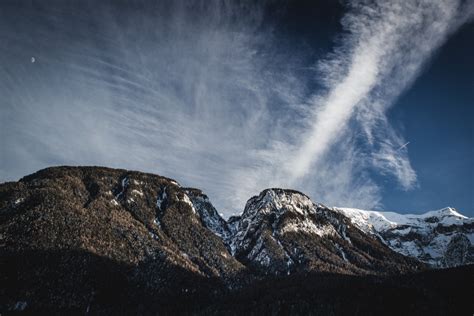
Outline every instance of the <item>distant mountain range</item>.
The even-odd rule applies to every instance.
[[[182,187],[173,179],[139,172],[99,167],[55,167],[45,169],[14,182],[0,184],[0,249],[3,267],[0,279],[0,312],[17,311],[48,313],[131,313],[135,314],[174,313],[191,313],[195,314],[248,313],[249,303],[255,313],[344,313],[355,309],[365,314],[376,313],[393,303],[392,312],[417,313],[421,311],[456,312],[465,309],[472,313],[471,303],[464,297],[473,291],[464,290],[460,283],[472,289],[474,221],[451,208],[419,215],[407,215],[342,208],[331,208],[312,202],[305,194],[292,190],[268,189],[249,199],[242,214],[225,221],[200,189]],[[258,288],[265,293],[272,293],[276,305],[269,304],[263,297],[247,297]],[[397,304],[391,301],[394,290],[406,304]],[[432,270],[432,268],[459,267],[445,270]],[[236,306],[228,300],[243,303]],[[375,304],[367,305],[375,297]],[[284,295],[291,287],[292,293]]]
[[[393,250],[404,255],[412,257],[436,267],[450,267],[474,263],[474,219],[462,215],[453,208],[448,207],[437,211],[431,211],[421,215],[400,214],[391,212],[384,212],[368,211],[346,208],[339,208],[335,209],[349,218],[354,225],[366,233],[375,235]]]

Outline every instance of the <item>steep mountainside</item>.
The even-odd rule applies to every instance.
[[[174,295],[181,291],[198,291],[197,287],[212,282],[232,284],[232,279],[243,271],[244,266],[231,256],[222,240],[216,234],[216,226],[207,227],[209,214],[204,211],[200,200],[189,194],[190,190],[181,188],[174,180],[154,175],[113,169],[89,167],[80,168],[58,167],[43,170],[12,183],[5,183],[0,186],[0,250],[6,269],[2,268],[0,295],[0,305],[13,307],[20,300],[39,307],[45,302],[54,302],[58,309],[68,306],[86,306],[98,300],[102,292],[91,275],[108,275],[113,279],[123,278],[122,283],[138,284],[148,295]],[[45,286],[54,290],[44,291]]]
[[[231,237],[232,233],[228,226],[227,222],[223,219],[211,203],[206,195],[200,190],[192,188],[185,188],[184,190],[191,200],[193,205],[197,211],[200,219],[203,225],[209,229],[224,241],[227,241]]]
[[[457,266],[474,262],[474,219],[465,217],[450,207],[436,211],[432,211],[421,215],[404,215],[391,212],[379,212],[345,208],[336,208],[335,210],[350,218],[352,223],[365,232],[376,235],[392,249],[404,255],[413,257],[437,267],[448,267]]]
[[[421,264],[416,261],[400,255],[392,251],[375,237],[365,234],[351,224],[346,217],[322,205],[315,204],[305,195],[297,191],[278,189],[267,189],[247,202],[245,209],[236,226],[236,233],[232,239],[230,246],[235,257],[244,263],[264,271],[278,274],[313,270],[331,272],[355,274],[378,273],[395,273],[413,271],[421,268]]]

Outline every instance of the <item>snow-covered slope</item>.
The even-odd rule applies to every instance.
[[[225,242],[231,237],[231,232],[226,222],[219,214],[209,200],[209,199],[201,190],[193,188],[183,188],[189,198],[191,203],[193,207],[197,212],[202,224],[218,236]]]
[[[413,271],[418,269],[419,263],[415,260],[399,255],[381,242],[374,236],[355,228],[347,217],[322,205],[313,203],[305,194],[293,190],[275,189],[267,189],[248,201],[241,216],[230,218],[230,229],[233,233],[230,244],[231,252],[238,260],[249,266],[262,270],[266,273],[285,274],[300,271],[318,271],[356,274],[377,273],[398,273],[404,271]]]
[[[474,262],[474,219],[462,215],[453,208],[448,207],[440,210],[432,211],[419,215],[372,211],[348,208],[333,208],[350,218],[352,223],[364,232],[376,235],[392,249],[402,254],[413,257],[437,267],[448,267],[466,264]]]

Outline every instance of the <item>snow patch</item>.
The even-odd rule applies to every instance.
[[[19,198],[14,201],[14,205],[17,205],[23,202],[24,202],[25,198]]]
[[[121,190],[115,197],[116,201],[117,200],[122,197],[122,196],[127,188],[129,183],[129,181],[128,177],[124,177],[121,182]]]
[[[154,233],[150,231],[149,230],[149,234],[151,238],[155,240],[159,240],[159,237]]]
[[[161,224],[158,217],[155,217],[154,221],[153,219],[153,223],[159,227],[160,228],[161,228]]]
[[[194,205],[190,199],[187,194],[183,194],[183,198],[179,200],[187,204],[191,207],[193,213],[196,214],[197,214],[196,209],[195,211]]]
[[[164,187],[161,192],[162,193],[159,193],[157,197],[156,204],[157,210],[155,218],[152,222],[160,228],[161,228],[161,223],[159,217],[159,212],[162,212],[163,210],[164,203],[166,202],[167,198],[166,187]]]
[[[340,245],[336,243],[337,244],[334,244],[336,248],[337,248],[341,255],[344,261],[349,262],[349,260],[348,260],[346,255],[343,249]]]
[[[186,191],[189,195],[195,211],[196,211],[200,218],[203,225],[209,229],[216,235],[221,238],[226,243],[231,234],[228,227],[226,222],[221,217],[205,195],[193,195],[190,191]]]
[[[398,234],[402,235],[406,235],[411,232],[412,228],[413,227],[408,227],[404,228],[398,228],[393,231],[396,232]]]
[[[133,189],[131,193],[134,194],[141,196],[145,195],[142,193],[144,192],[138,191],[140,190]]]
[[[161,194],[159,194],[157,198],[156,203],[157,208],[161,210],[162,206],[162,204],[166,201],[167,197],[166,191],[166,187],[162,190]]]
[[[311,220],[307,218],[303,220],[295,221],[286,223],[281,229],[281,233],[283,234],[291,232],[301,232],[309,234],[315,234],[321,237],[328,235],[333,235],[336,233],[334,229],[331,225],[317,225]]]
[[[341,235],[343,238],[345,240],[351,244],[352,244],[352,242],[348,236],[346,234],[346,227],[345,225],[341,225],[340,231],[341,229]]]
[[[254,260],[264,267],[268,267],[270,266],[271,260],[270,256],[268,254],[266,249],[262,249],[257,255]]]

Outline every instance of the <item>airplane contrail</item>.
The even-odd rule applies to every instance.
[[[398,151],[406,147],[410,142],[408,142],[404,144],[397,149],[397,151]]]

